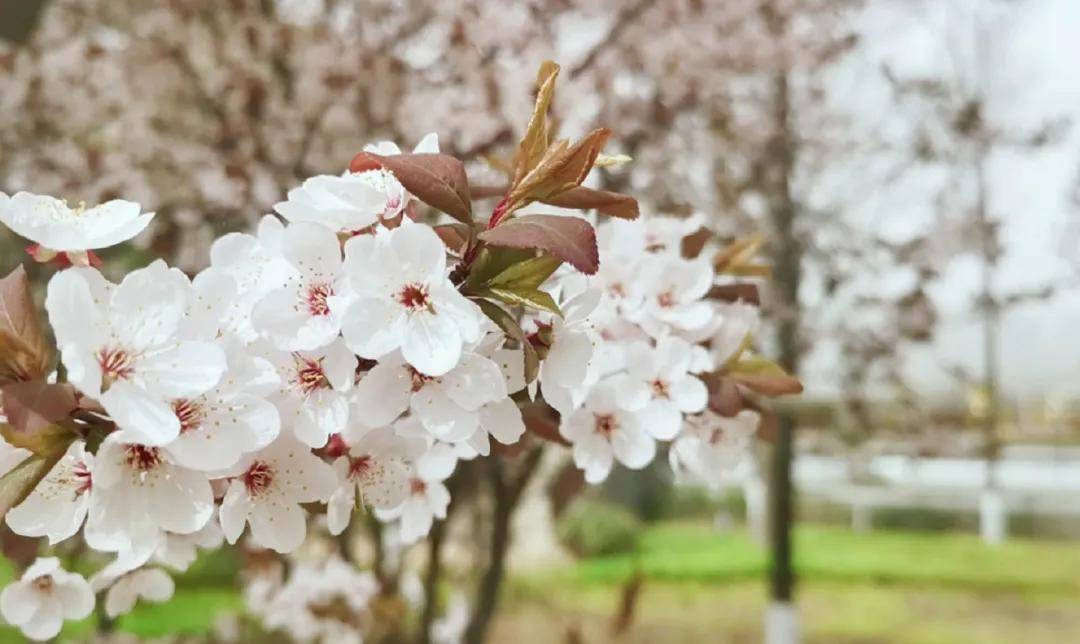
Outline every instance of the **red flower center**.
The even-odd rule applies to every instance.
[[[428,383],[437,380],[437,378],[423,374],[411,366],[406,366],[411,378],[411,389],[414,393],[420,390]]]
[[[609,439],[618,427],[618,424],[614,414],[594,414],[595,420],[594,428],[595,432]]]
[[[397,296],[398,301],[408,309],[412,311],[427,310],[434,313],[434,310],[429,295],[427,286],[422,284],[408,284],[401,289]]]
[[[669,290],[658,295],[657,300],[659,306],[663,308],[668,308],[672,307],[675,303],[675,297]]]
[[[415,478],[410,481],[410,490],[413,495],[423,494],[426,490],[426,483],[421,479]]]
[[[670,396],[670,390],[668,383],[658,378],[651,383],[652,390],[655,397],[668,399]]]
[[[54,586],[54,581],[52,575],[42,575],[35,578],[32,583],[35,589],[41,592],[51,592]]]
[[[73,473],[77,483],[75,494],[78,496],[90,491],[92,488],[92,475],[84,461],[78,460],[73,467]]]
[[[273,469],[268,463],[260,461],[256,461],[247,469],[243,475],[243,481],[249,496],[257,496],[266,490],[273,481],[274,473]]]
[[[158,448],[142,445],[134,444],[126,446],[126,463],[131,469],[142,472],[150,471],[158,467],[163,462]]]

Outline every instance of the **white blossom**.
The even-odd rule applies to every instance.
[[[90,208],[82,203],[75,207],[69,206],[67,202],[50,196],[38,195],[27,192],[18,192],[9,198],[0,200],[0,220],[13,231],[49,250],[59,252],[84,251],[109,247],[131,239],[147,227],[155,213],[142,214],[140,204],[128,201],[113,200]]]
[[[64,620],[80,620],[90,615],[94,606],[94,595],[89,583],[80,575],[63,570],[57,558],[39,558],[25,572],[19,580],[8,585],[0,594],[0,612],[6,622],[19,628],[27,638],[39,641],[51,639],[59,633]]]
[[[342,332],[350,348],[362,358],[379,359],[399,348],[406,362],[425,375],[440,376],[451,370],[460,358],[464,344],[476,342],[480,335],[480,313],[478,307],[461,295],[447,277],[445,247],[432,228],[406,221],[396,229],[352,238],[345,244],[345,270],[351,292],[351,301],[331,302],[331,308],[345,306],[342,321]]]
[[[230,484],[219,511],[221,525],[227,541],[231,544],[238,540],[246,524],[251,524],[251,540],[257,545],[281,552],[290,552],[300,546],[306,536],[306,516],[299,504],[327,501],[336,488],[336,478],[331,467],[310,452],[309,448],[287,434],[283,434],[270,445],[259,452],[247,457]]]
[[[172,410],[171,399],[199,396],[215,386],[226,369],[225,353],[216,343],[180,340],[179,334],[191,292],[187,277],[159,261],[128,274],[118,286],[111,285],[95,269],[69,269],[56,274],[49,282],[46,305],[69,381],[85,394],[98,400],[117,424],[149,445],[161,445],[175,438],[180,433],[180,422]]]
[[[94,456],[86,451],[83,441],[75,441],[64,455],[24,501],[10,510],[5,517],[8,525],[15,533],[30,537],[47,537],[51,546],[74,535],[82,525],[87,515],[93,483]]]

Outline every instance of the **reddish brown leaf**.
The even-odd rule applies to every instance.
[[[559,432],[559,420],[550,415],[537,412],[528,411],[523,414],[523,420],[528,431],[545,440],[551,442],[565,446],[571,445]]]
[[[508,210],[513,211],[533,201],[545,201],[580,184],[588,174],[611,134],[606,128],[600,128],[591,132],[579,142],[570,147],[566,140],[553,143],[535,168],[515,184],[508,198]]]
[[[433,229],[449,250],[459,255],[463,252],[468,238],[468,229],[466,224],[456,223],[433,226]]]
[[[541,161],[549,146],[549,130],[547,122],[547,113],[553,98],[556,79],[560,70],[560,66],[552,61],[544,61],[539,68],[537,76],[537,93],[533,112],[519,145],[513,162],[514,170],[514,182],[517,183]]]
[[[725,417],[733,417],[744,408],[744,402],[737,383],[732,379],[720,374],[708,374],[703,378],[708,388],[709,394],[708,405],[711,410]]]
[[[683,238],[681,244],[681,253],[683,257],[690,259],[698,257],[708,241],[714,237],[715,233],[706,227],[702,227],[693,233]]]
[[[20,432],[34,433],[67,418],[78,406],[74,388],[69,384],[60,384],[48,383],[44,379],[10,384],[0,388],[2,409],[9,422]]]
[[[599,259],[595,231],[589,223],[582,219],[552,215],[528,215],[509,220],[480,234],[480,239],[489,244],[503,247],[541,249],[565,261],[584,273],[591,275],[598,269]]]
[[[802,393],[803,389],[801,382],[795,377],[788,375],[755,375],[734,373],[730,376],[740,384],[756,392],[767,396],[775,397]]]
[[[0,384],[16,381],[31,380],[45,376],[52,360],[52,352],[37,315],[32,298],[29,281],[24,268],[20,266],[0,281]]]
[[[639,215],[639,209],[638,202],[633,197],[612,191],[597,190],[581,186],[577,186],[541,201],[547,204],[565,208],[570,208],[586,210],[596,210],[602,214],[625,219],[636,219]]]
[[[402,154],[385,156],[361,152],[350,162],[350,170],[356,172],[381,167],[393,173],[406,190],[425,203],[465,223],[472,223],[472,207],[468,182],[463,163],[459,160],[445,154]]]
[[[741,301],[756,305],[760,305],[760,297],[759,290],[756,284],[744,282],[714,286],[707,294],[706,298],[727,302],[736,302]]]

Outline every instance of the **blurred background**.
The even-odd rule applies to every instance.
[[[160,213],[147,235],[107,254],[116,266],[139,266],[156,256],[193,271],[207,264],[210,241],[227,231],[245,230],[306,176],[340,172],[365,143],[389,138],[407,148],[436,131],[443,150],[468,160],[478,178],[510,153],[531,108],[535,68],[548,57],[563,65],[554,111],[562,135],[576,136],[602,124],[615,131],[608,152],[631,155],[633,163],[597,173],[597,184],[637,195],[648,213],[701,214],[725,235],[764,234],[776,275],[767,289],[768,350],[802,377],[808,392],[783,407],[793,431],[793,584],[782,553],[786,521],[769,520],[769,500],[782,493],[787,450],[763,443],[721,492],[672,486],[663,458],[643,476],[617,472],[602,488],[584,493],[558,461],[541,468],[516,515],[510,578],[492,632],[492,641],[759,642],[769,601],[794,596],[805,642],[1080,642],[1080,340],[1080,271],[1080,4],[1072,0],[306,0],[19,0],[0,3],[0,191],[24,190],[94,203],[121,196]],[[117,637],[228,638],[243,604],[231,582],[241,562],[222,554],[182,577],[174,603],[140,608],[120,622]],[[23,261],[22,242],[0,230],[0,273]]]

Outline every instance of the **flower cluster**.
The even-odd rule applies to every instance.
[[[88,585],[105,596],[105,612],[114,617],[142,601],[165,601],[174,588],[164,568],[184,570],[202,549],[246,539],[253,546],[290,554],[304,543],[314,507],[334,536],[345,531],[356,508],[370,509],[406,545],[424,538],[452,502],[447,484],[461,460],[501,457],[494,446],[527,441],[523,408],[558,420],[559,434],[546,438],[572,445],[573,460],[593,484],[606,478],[615,462],[641,469],[657,455],[657,441],[675,441],[669,457],[679,473],[713,482],[758,425],[752,391],[776,392],[780,376],[745,351],[756,323],[756,307],[716,296],[718,269],[743,264],[749,253],[684,253],[683,242],[702,227],[701,218],[592,221],[581,216],[530,214],[530,204],[545,203],[634,219],[638,205],[627,196],[581,187],[609,134],[599,129],[578,143],[548,142],[544,114],[558,68],[550,63],[542,68],[537,110],[519,149],[511,184],[486,223],[475,221],[463,164],[438,152],[437,137],[429,134],[410,155],[385,142],[366,148],[343,174],[309,178],[248,233],[230,233],[213,242],[210,265],[192,277],[158,260],[113,282],[93,265],[89,250],[129,239],[150,222],[135,203],[115,202],[88,209],[25,193],[0,200],[0,219],[35,243],[31,254],[40,261],[67,258],[48,283],[45,305],[62,368],[50,375],[48,343],[36,342],[29,309],[17,328],[0,327],[0,340],[14,349],[0,357],[0,374],[14,374],[3,387],[4,437],[31,454],[0,485],[23,485],[5,519],[13,532],[57,544],[81,532],[88,548],[115,557]],[[3,616],[30,637],[51,637],[63,617],[83,617],[88,582],[44,559],[0,600]],[[268,605],[269,616],[293,613],[290,596],[357,614],[375,581],[350,584],[360,596],[321,597],[354,571],[336,565],[294,577]],[[301,639],[336,637],[319,611],[291,623]],[[434,226],[422,222],[421,203],[455,220]],[[707,417],[712,389],[722,403]]]

